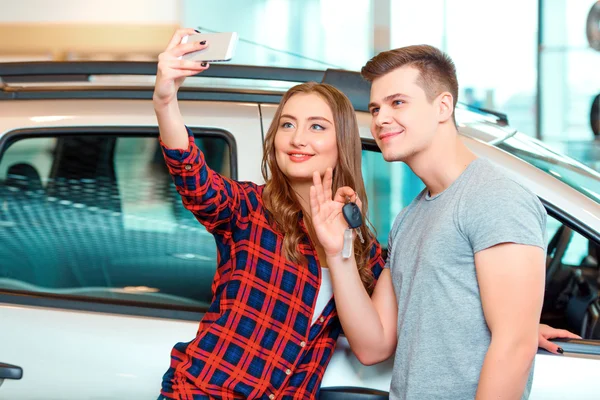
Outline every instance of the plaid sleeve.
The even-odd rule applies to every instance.
[[[385,261],[382,256],[382,250],[380,245],[378,241],[374,239],[371,249],[369,261],[369,267],[373,274],[376,283],[378,279],[385,266]]]
[[[231,231],[235,221],[235,213],[242,209],[247,209],[244,193],[244,186],[239,182],[226,178],[208,167],[203,154],[197,146],[192,132],[187,127],[189,142],[187,150],[175,149],[170,149],[160,140],[166,164],[185,207],[193,213],[198,221],[203,224],[210,233],[227,234]]]

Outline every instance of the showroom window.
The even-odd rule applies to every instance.
[[[155,305],[186,306],[203,309],[211,302],[211,285],[216,266],[216,251],[213,238],[183,205],[165,165],[156,134],[123,133],[111,127],[108,133],[54,133],[17,134],[0,155],[0,289],[51,294],[61,296],[89,297],[111,301],[132,301]],[[200,132],[196,133],[196,143],[207,155],[207,162],[210,167],[228,177],[232,175],[232,141],[225,132]]]
[[[488,3],[477,0],[434,0],[427,2],[392,2],[391,48],[417,44],[430,44],[448,53],[456,64],[459,87],[458,102],[507,114],[511,126],[531,136],[536,135],[536,111],[535,107],[536,79],[537,20],[538,6],[537,1],[505,0],[500,7],[490,8]]]
[[[236,0],[202,1],[182,0],[182,26],[193,27],[207,33],[235,31],[240,35],[234,60],[236,64],[261,65],[313,69],[340,68],[358,71],[371,56],[372,28],[371,16],[373,0],[353,2],[351,6],[344,0],[264,0],[258,1]],[[234,13],[223,11],[224,9],[238,11]]]

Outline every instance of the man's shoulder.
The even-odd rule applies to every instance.
[[[486,200],[493,202],[513,196],[523,196],[530,199],[537,199],[534,193],[486,159],[480,159],[474,172],[465,186],[462,200],[467,202],[471,199],[478,201]]]
[[[460,200],[459,210],[459,216],[487,215],[491,220],[493,216],[521,216],[528,212],[542,219],[545,215],[545,211],[540,200],[532,191],[487,160],[482,160],[478,169],[465,187]]]
[[[468,185],[464,192],[457,208],[457,225],[464,236],[469,241],[475,253],[500,243],[509,242],[532,245],[543,247],[545,243],[546,212],[541,202],[533,192],[507,174],[492,165],[485,171],[487,175],[484,180],[481,174]]]

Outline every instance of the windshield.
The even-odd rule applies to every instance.
[[[498,147],[510,153],[544,171],[550,174],[600,204],[600,174],[588,167],[568,157],[555,152],[547,147],[541,142],[535,139],[529,137],[521,133],[516,133],[515,135],[498,144]]]
[[[504,125],[502,118],[484,111],[479,112],[459,104],[456,110],[456,117],[460,133],[466,136],[474,138],[496,146],[501,149],[521,159],[551,175],[600,204],[600,173],[569,157],[552,150],[540,141],[517,131],[508,125]]]

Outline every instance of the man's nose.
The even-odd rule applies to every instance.
[[[391,114],[387,108],[382,107],[379,111],[375,117],[375,122],[377,126],[381,127],[385,125],[389,124],[393,121],[392,120]]]

